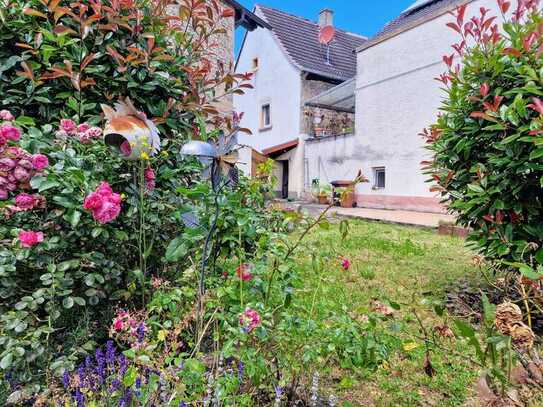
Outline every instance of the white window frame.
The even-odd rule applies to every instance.
[[[373,185],[373,189],[376,190],[382,190],[386,188],[386,167],[382,166],[380,167],[374,167],[373,170],[374,181]],[[383,177],[384,185],[380,186],[379,183],[379,174],[383,172]]]
[[[271,128],[272,126],[272,106],[270,101],[267,101],[260,104],[260,129],[262,130],[266,130]],[[268,109],[268,115],[269,121],[267,124],[265,121],[265,114],[264,110],[267,105]]]

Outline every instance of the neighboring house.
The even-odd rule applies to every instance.
[[[278,190],[282,197],[299,198],[308,188],[309,180],[307,176],[308,168],[305,158],[305,147],[306,139],[333,132],[353,132],[354,112],[352,108],[342,111],[330,110],[325,106],[305,105],[315,96],[353,78],[356,73],[356,56],[354,51],[366,41],[365,37],[329,27],[333,25],[333,11],[328,9],[320,11],[318,23],[258,4],[254,10],[255,14],[271,26],[271,30],[259,29],[246,33],[236,66],[237,73],[254,72],[253,89],[233,98],[236,111],[245,113],[240,126],[250,129],[253,135],[240,137],[240,143],[252,147],[242,152],[242,168],[249,176],[254,170],[255,150],[276,161],[276,174],[280,180]],[[319,39],[324,27],[335,36],[329,45],[324,45]]]
[[[467,8],[466,21],[479,13],[480,6],[492,10],[494,15],[500,15],[495,0],[419,0],[386,26],[376,35],[357,49],[357,66],[356,89],[352,95],[356,97],[356,131],[354,137],[333,138],[306,146],[306,158],[309,162],[309,177],[329,182],[361,169],[371,182],[357,186],[357,205],[365,207],[441,212],[440,198],[429,191],[428,176],[423,174],[420,163],[429,157],[419,133],[436,120],[441,101],[444,96],[440,83],[434,79],[447,70],[442,56],[452,54],[451,44],[459,42],[459,36],[445,25],[453,19],[448,13],[460,5],[470,3]],[[328,98],[332,108],[346,91],[338,88],[316,97],[317,101]]]

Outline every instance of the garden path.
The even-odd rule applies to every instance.
[[[437,228],[440,222],[455,223],[455,217],[451,215],[434,213],[397,210],[371,209],[369,208],[349,208],[333,207],[329,212],[331,216],[378,221],[395,224],[413,226]],[[320,214],[327,206],[310,203],[298,202],[282,202],[281,205],[290,210],[303,210],[314,216]]]

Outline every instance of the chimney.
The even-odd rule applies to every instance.
[[[319,27],[332,26],[333,26],[333,19],[334,13],[332,9],[326,8],[322,10],[321,10],[319,14]]]

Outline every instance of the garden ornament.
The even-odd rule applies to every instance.
[[[238,161],[239,156],[236,147],[238,143],[237,131],[228,136],[221,132],[216,143],[205,142],[194,140],[187,143],[181,148],[181,154],[187,156],[195,156],[204,166],[202,177],[207,180],[211,179],[213,189],[216,193],[224,176],[225,183],[222,187],[229,185],[233,186],[237,185],[239,178],[237,169],[235,166]]]
[[[125,157],[132,160],[148,159],[160,151],[160,141],[159,132],[155,124],[150,120],[146,116],[143,112],[137,110],[129,98],[117,102],[113,108],[106,105],[101,105],[107,123],[103,133],[105,143],[120,150]]]

